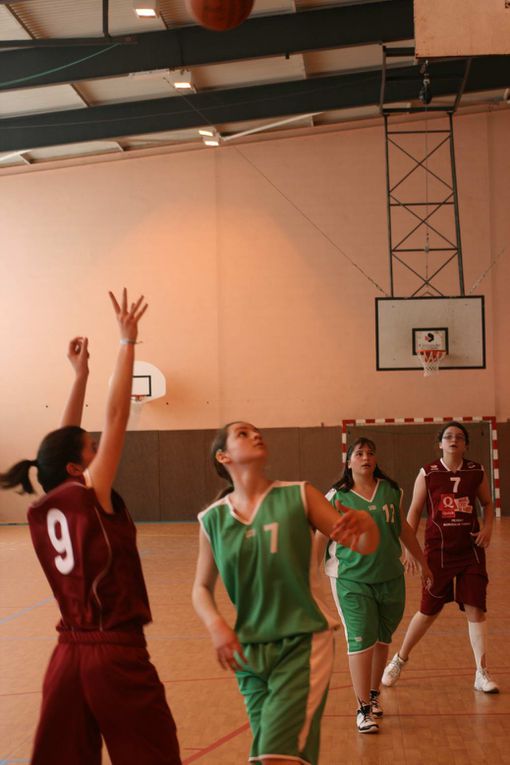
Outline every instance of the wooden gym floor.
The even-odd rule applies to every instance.
[[[322,729],[321,765],[370,765],[502,763],[510,763],[510,659],[509,655],[510,619],[508,591],[510,584],[505,562],[510,546],[510,519],[497,520],[489,557],[489,669],[500,684],[502,694],[489,696],[473,691],[474,666],[464,617],[453,604],[447,607],[423,642],[417,647],[399,685],[382,693],[385,716],[379,736],[361,736],[354,728],[355,705],[348,674],[343,633],[339,632],[336,665]],[[139,544],[155,621],[147,630],[149,650],[167,690],[167,696],[177,723],[184,765],[238,765],[247,761],[250,737],[243,704],[234,680],[217,665],[208,637],[192,610],[189,598],[197,547],[197,525],[191,524],[144,524],[139,526]],[[11,765],[29,762],[33,734],[37,720],[43,674],[54,644],[57,610],[33,552],[27,526],[1,526],[0,531],[0,765]],[[408,597],[405,617],[395,637],[394,650],[418,604],[418,579],[408,578]],[[233,613],[222,592],[217,600],[226,614]],[[103,765],[111,763],[105,751]]]

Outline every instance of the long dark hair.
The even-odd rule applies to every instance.
[[[457,421],[453,420],[445,423],[442,427],[437,434],[437,439],[438,443],[440,443],[446,430],[450,427],[455,427],[462,431],[465,439],[466,446],[470,445],[469,444],[469,435],[467,430],[465,426],[461,423]]]
[[[368,438],[360,437],[350,446],[347,452],[343,473],[341,477],[330,489],[337,491],[348,492],[353,488],[354,484],[352,473],[352,469],[347,466],[355,449],[359,446],[366,446],[375,453],[376,449],[375,443]],[[395,490],[400,490],[398,483],[383,472],[376,463],[376,466],[373,474],[374,478],[386,480]]]
[[[83,445],[83,435],[85,431],[79,426],[68,426],[54,431],[45,436],[39,447],[35,460],[22,460],[14,465],[6,473],[0,473],[0,487],[5,489],[10,488],[21,487],[20,493],[34,494],[35,490],[29,476],[30,468],[35,466],[37,470],[37,478],[46,493],[62,483],[69,477],[66,466],[70,462],[80,464]]]
[[[241,421],[237,420],[228,423],[217,431],[210,447],[210,455],[215,472],[224,480],[228,482],[228,486],[222,489],[216,497],[215,500],[221,499],[221,498],[234,491],[232,479],[229,472],[225,466],[216,459],[216,452],[225,450],[229,432],[229,428],[236,423]]]

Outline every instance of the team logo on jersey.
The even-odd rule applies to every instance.
[[[477,467],[476,463],[470,462],[466,464],[469,469],[473,469]]]
[[[469,501],[469,497],[456,497],[452,494],[441,494],[439,505],[439,510],[443,518],[455,518],[456,512],[467,513],[472,513],[472,507]]]
[[[439,470],[439,466],[434,464],[433,463],[430,467],[430,470],[433,471],[437,471]]]
[[[246,532],[245,537],[247,539],[255,537],[256,531],[255,529],[251,529]]]

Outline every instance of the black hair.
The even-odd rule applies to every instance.
[[[220,491],[216,498],[216,500],[220,499],[234,490],[232,479],[228,470],[224,465],[217,460],[216,456],[217,452],[225,450],[229,432],[229,428],[236,423],[241,421],[237,420],[228,423],[217,431],[210,447],[210,455],[215,471],[223,480],[227,481],[229,485]]]
[[[452,420],[445,423],[439,431],[437,435],[437,440],[439,444],[443,437],[446,430],[450,427],[455,427],[462,431],[464,436],[466,445],[469,445],[469,435],[467,429],[462,423]]]
[[[352,470],[348,464],[355,449],[359,446],[366,446],[375,453],[376,449],[375,443],[371,440],[364,437],[360,437],[350,446],[347,452],[343,473],[341,477],[331,488],[336,491],[341,491],[345,493],[351,490],[354,485]],[[373,474],[374,478],[385,480],[395,489],[400,490],[398,483],[383,472],[376,463],[376,466]]]
[[[51,432],[44,438],[39,447],[36,460],[23,460],[15,464],[6,473],[0,473],[0,487],[6,489],[21,486],[21,493],[34,494],[35,490],[29,477],[29,471],[31,467],[36,466],[38,480],[46,493],[62,483],[69,477],[66,466],[70,462],[80,464],[83,445],[83,435],[85,431],[79,426],[68,426]]]

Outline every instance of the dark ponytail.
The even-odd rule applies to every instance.
[[[347,452],[343,473],[340,479],[332,486],[330,490],[339,491],[346,493],[352,489],[354,485],[352,473],[352,469],[347,466],[356,447],[361,446],[366,446],[375,453],[376,449],[375,443],[370,439],[361,437],[354,442],[349,448]],[[376,465],[373,475],[377,479],[381,479],[387,481],[393,489],[400,490],[399,484],[388,476]]]
[[[21,485],[21,493],[33,494],[35,491],[28,474],[31,467],[36,465],[38,472],[38,480],[46,493],[62,483],[69,477],[67,470],[67,463],[81,464],[84,430],[77,426],[67,426],[50,433],[44,438],[39,447],[36,460],[22,460],[9,469],[6,473],[0,474],[0,488],[13,488]]]
[[[229,485],[222,489],[215,498],[215,501],[220,499],[234,491],[233,483],[230,474],[225,466],[217,460],[216,455],[218,451],[223,451],[226,447],[227,440],[229,432],[229,428],[238,421],[233,421],[228,423],[217,431],[210,448],[210,455],[215,471],[223,480],[227,481]]]
[[[34,494],[35,490],[29,477],[30,468],[37,465],[37,461],[25,459],[15,464],[6,473],[0,473],[0,487],[4,489],[13,488],[21,486],[20,494]]]

